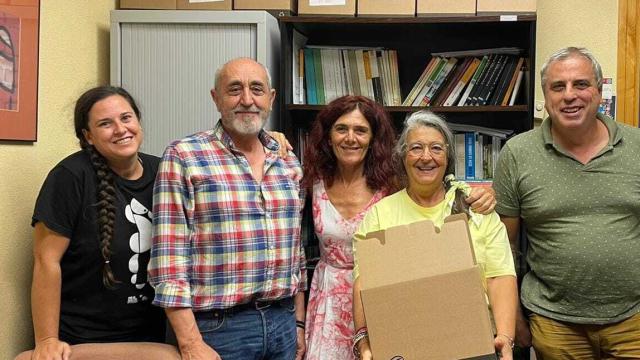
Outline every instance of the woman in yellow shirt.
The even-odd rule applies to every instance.
[[[514,264],[505,227],[495,212],[485,215],[477,214],[470,210],[464,199],[470,190],[469,185],[454,180],[455,155],[454,151],[453,136],[445,121],[429,111],[420,111],[413,114],[406,120],[404,129],[395,148],[397,163],[402,165],[406,188],[381,200],[369,210],[354,237],[354,241],[362,241],[367,233],[428,219],[434,222],[436,226],[441,226],[448,215],[465,212],[469,217],[469,228],[477,260],[483,271],[488,296],[496,328],[495,347],[501,354],[503,359],[512,359],[512,351],[516,312],[518,302]],[[357,253],[354,252],[354,322],[356,331],[354,351],[360,354],[360,359],[372,359],[366,331],[366,323],[360,295],[360,286]]]

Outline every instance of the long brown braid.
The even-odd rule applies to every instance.
[[[112,253],[111,244],[115,230],[116,198],[115,179],[114,172],[110,169],[104,156],[97,151],[94,146],[88,143],[83,132],[89,131],[89,112],[95,103],[108,97],[116,95],[123,97],[130,105],[140,120],[140,112],[132,96],[123,88],[108,86],[100,86],[89,90],[82,94],[76,102],[74,113],[74,124],[76,135],[80,142],[80,146],[89,156],[97,177],[96,207],[100,251],[104,260],[102,275],[103,284],[108,288],[113,288],[119,282],[114,275],[110,263]]]

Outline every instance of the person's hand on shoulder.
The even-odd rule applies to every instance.
[[[284,134],[276,131],[268,131],[268,134],[276,140],[280,146],[278,153],[279,157],[286,158],[288,155],[288,151],[293,150],[293,148],[289,142],[286,138]]]
[[[188,344],[190,345],[181,346],[180,351],[182,360],[221,360],[221,358],[217,352],[202,340],[201,340]]]
[[[59,338],[51,337],[37,342],[32,356],[32,360],[69,360],[71,353],[71,348],[69,344],[58,339]]]
[[[496,204],[495,191],[490,187],[473,187],[469,196],[465,200],[471,207],[472,210],[476,213],[487,215],[491,213],[495,208]]]

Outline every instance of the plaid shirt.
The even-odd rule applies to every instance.
[[[250,165],[245,156],[235,148],[230,137],[219,123],[213,130],[199,133],[173,143],[165,150],[155,183],[153,211],[153,240],[149,270],[149,281],[156,290],[154,304],[163,307],[190,307],[195,311],[227,308],[254,300],[273,300],[294,295],[299,291],[306,291],[306,261],[300,238],[300,226],[304,195],[299,184],[302,174],[299,162],[292,154],[284,160],[275,153],[279,145],[262,130],[258,137],[267,150],[262,183],[257,183],[253,177]]]

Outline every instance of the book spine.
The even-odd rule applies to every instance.
[[[438,59],[434,57],[429,62],[416,82],[408,95],[402,104],[404,106],[410,106],[413,102],[420,91],[424,86],[427,80],[429,73]]]
[[[428,77],[423,87],[417,95],[414,101],[412,102],[412,106],[419,106],[435,80],[447,61],[442,58],[438,58],[437,62],[429,73]]]
[[[483,92],[487,82],[489,76],[495,67],[497,62],[497,55],[491,54],[489,57],[481,75],[480,76],[467,102],[467,105],[478,106],[481,93]]]
[[[382,91],[382,87],[380,75],[380,70],[377,61],[377,57],[374,50],[368,51],[369,55],[369,62],[371,70],[371,74],[374,96],[374,100],[380,104],[383,104]]]
[[[320,49],[313,49],[313,57],[315,74],[316,84],[316,92],[317,104],[321,105],[326,104],[325,99],[325,92],[324,90],[325,86],[324,82],[323,73],[322,62]]]
[[[465,161],[465,133],[456,133],[454,137],[455,141],[456,156],[455,157],[456,161],[455,166],[455,174],[456,178],[461,179],[465,179],[465,168],[466,170]]]
[[[314,68],[314,64],[313,53],[311,49],[304,49],[305,65],[306,89],[307,99],[307,103],[311,105],[317,105],[318,103],[316,92],[315,72]]]
[[[364,50],[356,50],[356,55],[358,70],[359,82],[360,88],[360,92],[362,96],[370,97],[369,92],[365,70],[364,57]]]
[[[398,106],[402,104],[402,97],[400,83],[398,65],[397,50],[389,50],[389,54],[391,73],[393,84],[393,105]]]
[[[457,103],[458,100],[461,96],[462,92],[465,87],[469,82],[471,78],[477,69],[478,65],[480,64],[480,60],[474,57],[470,64],[456,86],[452,91],[448,99],[445,101],[444,106],[452,106]]]
[[[519,91],[524,72],[522,68],[519,71],[513,91],[509,102],[509,106],[513,106],[514,105],[516,100],[519,93]]]
[[[515,67],[507,90],[502,100],[501,105],[506,107],[509,103],[510,98],[512,93],[514,89],[515,83],[517,79],[520,70],[524,61],[524,57],[520,57]]]
[[[347,94],[354,94],[352,81],[351,74],[350,64],[348,56],[348,50],[344,49],[343,48],[340,52],[344,73],[343,72],[346,95]]]
[[[488,56],[484,56],[481,61],[477,69],[473,75],[467,87],[459,101],[458,106],[464,106],[468,105],[469,97],[475,87],[476,82],[477,83],[478,79],[484,70],[488,61]]]
[[[513,70],[517,62],[517,58],[513,56],[508,56],[506,63],[502,72],[497,82],[496,88],[490,98],[488,104],[493,105],[499,105],[507,89],[508,85],[513,73]]]
[[[478,105],[487,105],[490,98],[495,90],[497,86],[498,80],[505,66],[507,58],[506,55],[499,55],[496,64],[491,73],[487,79],[486,85],[483,91],[479,96],[478,101]]]
[[[475,179],[475,137],[473,132],[466,132],[465,135],[465,179]]]
[[[456,64],[457,60],[456,58],[451,58],[447,60],[445,65],[432,85],[427,93],[424,97],[420,104],[422,106],[428,106],[434,98],[434,96],[440,88],[444,82],[446,78],[451,71],[454,65]]]
[[[304,58],[304,52],[302,48],[298,49],[297,57],[298,55],[297,61],[298,69],[297,67],[296,77],[293,82],[297,81],[296,87],[294,85],[293,102],[295,104],[305,104],[304,79],[305,75]]]
[[[361,95],[361,93],[359,81],[358,68],[355,50],[347,50],[350,68],[350,75],[352,83],[352,90],[354,95]]]
[[[334,65],[331,56],[331,49],[319,49],[321,56],[322,72],[323,76],[324,102],[325,105],[335,98],[335,80],[333,66]]]
[[[451,71],[445,82],[442,87],[442,91],[438,91],[434,98],[434,101],[432,102],[432,106],[442,106],[453,90],[468,67],[471,62],[471,58],[464,58],[463,60],[458,62]]]
[[[475,149],[474,153],[475,157],[474,158],[475,162],[474,167],[475,172],[474,173],[474,179],[478,180],[484,178],[484,162],[483,135],[479,134],[480,133],[475,133]]]

